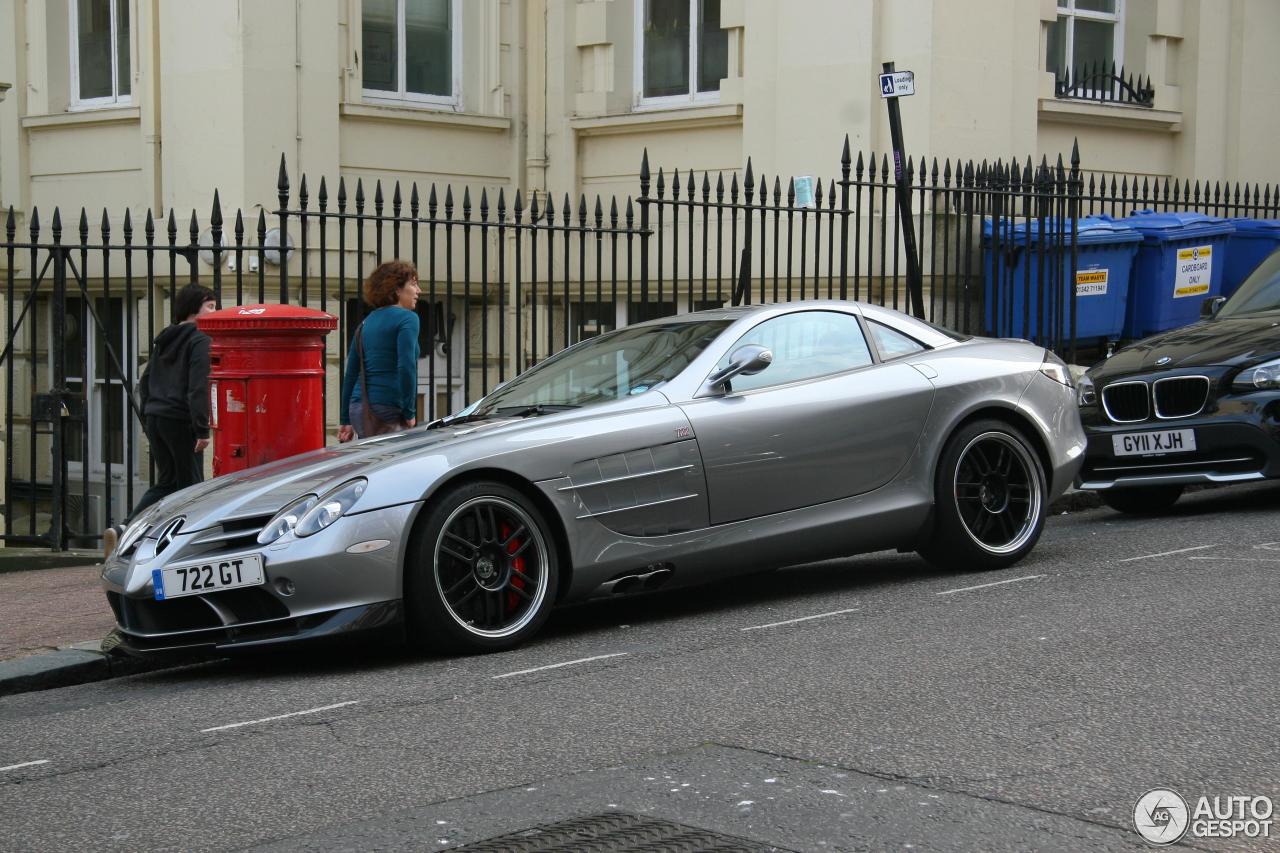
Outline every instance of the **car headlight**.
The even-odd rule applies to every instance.
[[[1065,362],[1052,353],[1046,350],[1045,358],[1040,367],[1040,372],[1049,378],[1069,388],[1074,386],[1070,372]]]
[[[1242,391],[1252,391],[1262,389],[1280,389],[1280,358],[1243,371],[1233,381],[1233,390]]]
[[[123,556],[128,553],[149,528],[150,513],[131,523],[124,531],[117,545],[116,553]]]
[[[308,494],[290,503],[273,517],[258,535],[257,540],[260,544],[269,545],[296,528],[301,519],[318,502],[318,497],[313,494]]]
[[[1078,406],[1090,406],[1095,405],[1097,400],[1095,387],[1093,381],[1086,375],[1080,378],[1077,386]]]
[[[367,488],[367,480],[360,478],[343,484],[320,497],[314,506],[304,514],[295,527],[296,536],[305,537],[314,534],[336,522],[351,508]]]

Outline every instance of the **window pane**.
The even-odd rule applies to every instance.
[[[1113,59],[1114,23],[1091,21],[1077,18],[1074,23],[1074,61],[1077,66],[1086,66],[1091,68],[1096,61],[1100,67],[1105,66],[1108,70]]]
[[[741,391],[799,381],[837,373],[872,364],[871,355],[856,318],[851,315],[832,312],[810,311],[783,316],[763,323],[743,336],[722,360],[717,369],[727,366],[733,352],[743,345],[758,344],[771,350],[774,359],[768,368],[753,376],[738,376],[731,381],[733,391]]]
[[[1077,0],[1075,5],[1077,10],[1093,11],[1107,13],[1116,13],[1116,0]]]
[[[445,96],[453,95],[452,76],[452,50],[449,0],[405,0],[406,88],[408,92]]]
[[[79,97],[83,100],[112,96],[112,68],[110,14],[110,0],[79,0],[77,7],[77,30],[78,40],[77,51],[79,67]]]
[[[1065,66],[1066,46],[1066,37],[1069,23],[1066,17],[1058,16],[1057,21],[1049,25],[1046,70],[1061,75],[1070,69]]]
[[[897,331],[875,321],[869,321],[868,325],[881,355],[884,360],[888,360],[912,353],[923,351],[925,347],[913,339]]]
[[[689,46],[689,3],[685,0],[645,0],[643,90],[644,97],[657,97],[688,94],[690,65]]]
[[[67,461],[84,463],[84,443],[85,439],[84,424],[80,419],[68,418],[63,423],[63,448]],[[70,394],[77,395],[83,395],[84,389],[83,383],[79,381],[67,381],[67,389]]]
[[[627,323],[636,323],[668,316],[674,316],[678,313],[676,303],[672,301],[661,302],[653,301],[645,302],[633,301],[628,303]]]
[[[86,354],[85,350],[86,338],[84,330],[88,316],[84,301],[77,297],[68,297],[65,302],[65,308],[62,363],[64,376],[70,379],[82,380],[84,376]]]
[[[113,383],[101,387],[103,411],[99,414],[103,426],[101,438],[102,444],[99,450],[101,457],[100,461],[110,461],[112,465],[124,465],[124,439],[126,426],[127,402],[123,385]]]
[[[616,305],[611,302],[571,302],[569,315],[571,336],[573,340],[586,339],[611,330],[616,326]],[[579,324],[581,324],[581,334],[579,337]]]
[[[129,0],[116,0],[117,4],[117,55],[118,96],[126,96],[131,93],[130,64],[130,33],[129,24],[130,4]]]
[[[362,37],[363,85],[365,89],[393,92],[399,92],[396,5],[396,0],[362,0]]]
[[[719,91],[721,79],[727,76],[727,53],[728,47],[727,32],[720,27],[720,0],[699,0],[698,92]]]
[[[95,300],[94,308],[102,325],[94,330],[94,337],[96,341],[95,354],[96,377],[101,380],[109,378],[114,381],[119,381],[121,377],[107,349],[108,341],[116,358],[121,360],[122,368],[126,360],[124,350],[124,330],[123,299],[114,296],[109,301],[100,297]],[[92,324],[94,320],[90,316],[86,321]]]

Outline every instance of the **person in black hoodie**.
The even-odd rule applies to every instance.
[[[208,388],[210,339],[195,326],[196,316],[218,309],[215,294],[209,288],[193,283],[185,286],[177,293],[174,304],[174,323],[163,330],[153,342],[149,360],[138,383],[141,409],[145,419],[145,430],[158,473],[155,484],[145,492],[123,524],[108,529],[104,534],[104,553],[110,555],[125,524],[144,509],[177,491],[203,480],[203,452],[209,444],[209,407]]]

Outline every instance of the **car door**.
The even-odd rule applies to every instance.
[[[699,397],[681,405],[692,426],[703,460],[708,486],[710,521],[714,524],[767,515],[869,492],[888,482],[909,460],[931,409],[934,387],[923,375],[904,362],[876,362],[855,314],[813,309],[767,319],[743,335],[728,351],[750,343],[765,346],[773,352],[773,364],[756,375],[735,377],[727,394]]]

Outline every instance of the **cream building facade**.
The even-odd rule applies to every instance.
[[[0,106],[0,202],[24,215],[34,208],[207,211],[216,186],[227,209],[273,206],[280,153],[294,175],[368,177],[579,193],[636,194],[641,151],[666,168],[741,170],[748,156],[772,175],[835,174],[844,134],[856,150],[886,150],[889,132],[875,77],[884,59],[915,72],[917,93],[902,104],[908,150],[940,157],[1057,156],[1078,137],[1086,169],[1224,180],[1266,180],[1274,174],[1271,143],[1280,131],[1280,5],[1270,0],[798,0],[337,0],[0,0],[0,82],[14,86]],[[1073,29],[1076,61],[1100,57],[1153,80],[1153,108],[1058,99],[1046,63],[1061,55],[1067,25]]]
[[[392,187],[446,187],[513,199],[516,188],[543,199],[637,197],[642,153],[656,169],[741,176],[749,156],[758,174],[836,177],[845,135],[856,153],[889,150],[889,128],[876,77],[884,60],[915,73],[916,94],[901,101],[907,152],[968,160],[1067,156],[1077,139],[1084,169],[1150,177],[1275,182],[1274,142],[1280,135],[1280,3],[1268,0],[284,0],[0,0],[0,209],[13,208],[18,235],[25,234],[36,209],[46,230],[56,207],[69,234],[85,207],[95,235],[103,213],[117,236],[127,209],[138,234],[150,210],[163,240],[166,217],[174,212],[184,241],[191,218],[205,231],[216,187],[229,233],[237,209],[249,227],[278,207],[277,180],[282,154],[295,192],[305,172],[313,195],[323,175],[332,198],[337,184]],[[87,465],[99,486],[129,469],[140,488],[147,467],[144,441],[135,454],[118,434],[138,434],[112,381],[81,378],[94,433]],[[46,362],[47,316],[35,311],[35,339],[13,333],[15,428],[5,436],[17,459],[36,459],[32,481],[44,478],[47,452],[23,414],[41,379],[25,380],[28,366]],[[1097,61],[1149,82],[1149,106],[1056,96],[1058,74]],[[448,409],[465,403],[448,365],[423,358],[421,395]],[[166,302],[140,296],[114,317],[136,316],[135,330],[166,322]],[[91,258],[84,277],[90,294],[103,293],[102,264]],[[21,281],[33,273],[20,251],[4,272]],[[146,339],[127,353],[131,373],[145,359]],[[336,368],[330,383],[328,423],[336,427]],[[103,457],[114,454],[118,468],[108,476]],[[114,394],[118,403],[108,420],[104,401]],[[470,319],[477,306],[463,303],[456,310]],[[75,345],[97,351],[86,336]]]

